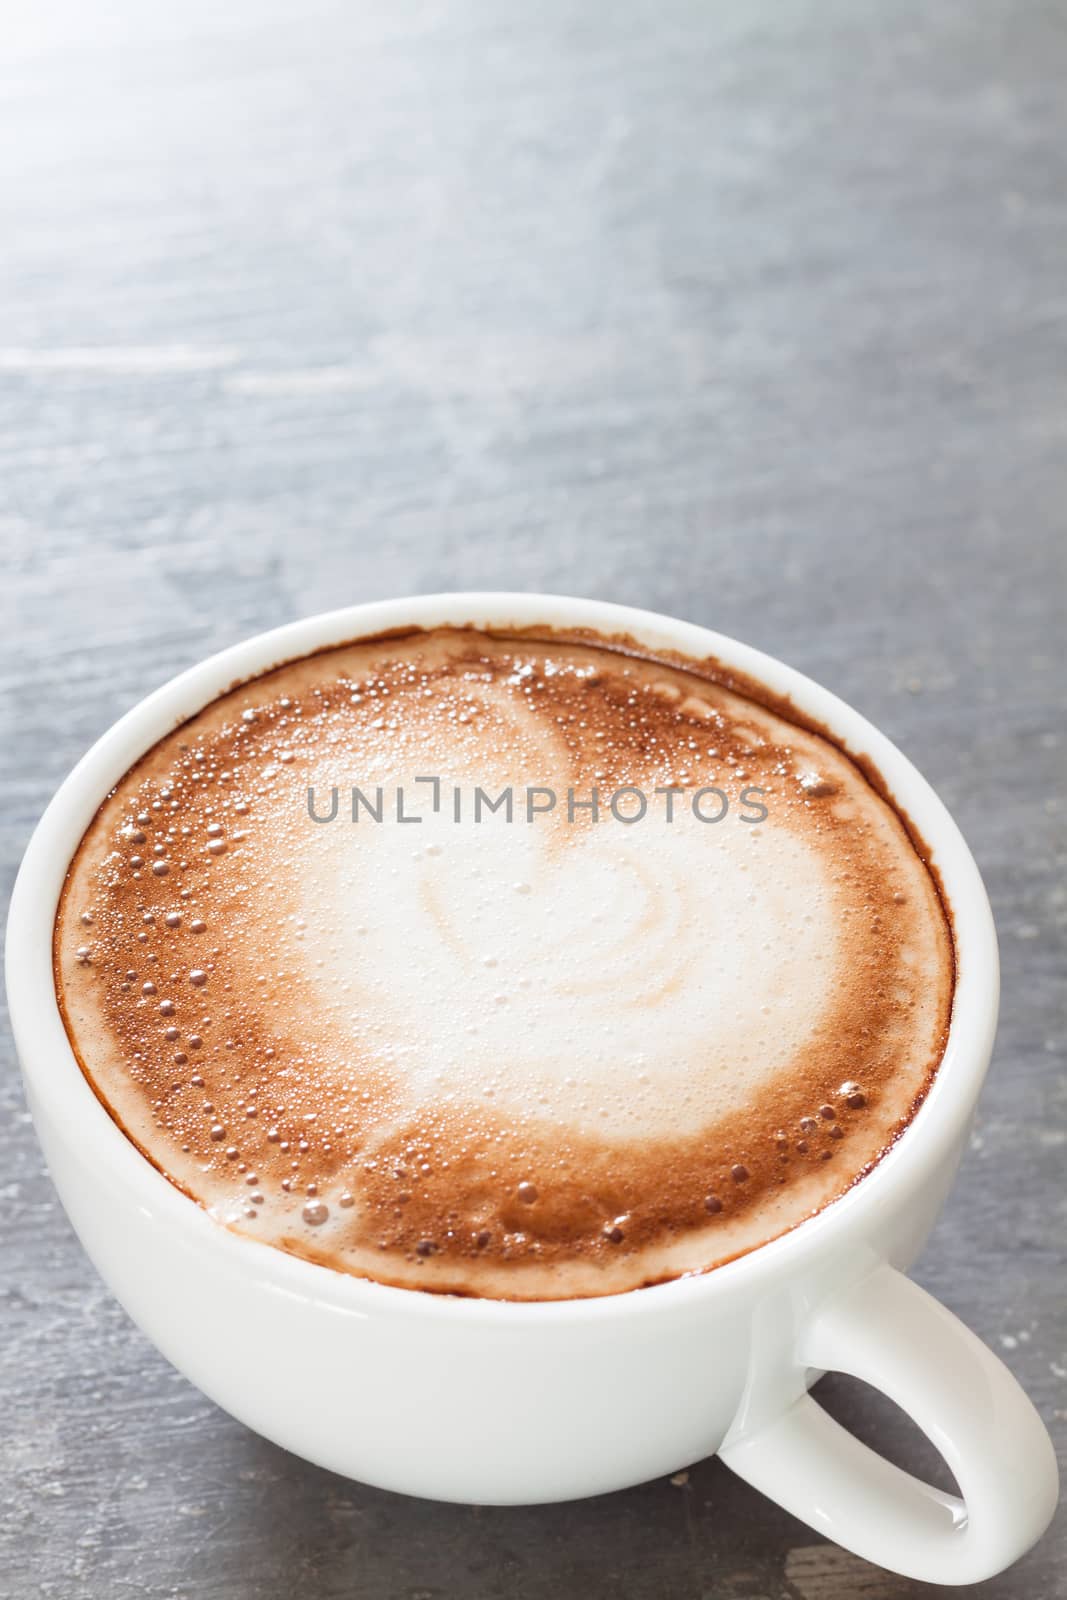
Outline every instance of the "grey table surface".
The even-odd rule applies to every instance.
[[[194,0],[179,8],[120,0],[113,6],[6,7],[0,35],[0,527],[4,543],[0,854],[5,892],[36,816],[73,761],[121,710],[183,666],[255,630],[347,601],[444,588],[505,587],[591,594],[684,615],[775,652],[854,702],[905,748],[955,811],[986,875],[1003,943],[1003,1024],[969,1155],[916,1275],[1004,1356],[1063,1445],[1067,1415],[1067,1315],[1063,1298],[1065,775],[1063,640],[1067,618],[1067,10],[1056,4],[627,0],[605,9],[566,0],[345,5],[318,0]],[[491,1510],[426,1504],[343,1481],[287,1455],[234,1423],[168,1368],[112,1300],[77,1245],[44,1171],[4,1032],[0,1230],[3,1254],[0,1594],[12,1597],[530,1597],[899,1598],[922,1590],[844,1555],[709,1461],[672,1480],[569,1506]],[[833,1413],[904,1466],[928,1472],[933,1451],[901,1416],[861,1386],[830,1377],[820,1391]],[[1063,1593],[1064,1523],[983,1595],[1044,1600]]]

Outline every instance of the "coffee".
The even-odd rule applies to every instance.
[[[231,691],[160,741],[117,785],[88,829],[69,871],[55,927],[55,981],[69,1037],[96,1095],[147,1159],[224,1224],[282,1250],[389,1284],[514,1300],[607,1294],[713,1267],[790,1229],[860,1180],[903,1130],[927,1090],[946,1041],[955,976],[951,928],[923,851],[870,772],[762,690],[706,663],[648,659],[624,640],[442,629],[346,645],[286,664]]]

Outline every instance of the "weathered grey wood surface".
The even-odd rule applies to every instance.
[[[631,0],[344,5],[323,0],[7,8],[0,26],[0,523],[3,533],[3,887],[50,792],[81,751],[124,708],[177,669],[251,631],[348,600],[451,587],[534,587],[596,595],[677,612],[776,652],[856,702],[914,757],[955,810],[987,876],[1003,940],[1004,1000],[999,1046],[967,1163],[917,1275],[1005,1356],[1062,1442],[1067,1411],[1067,1320],[1063,1298],[1065,825],[1063,732],[1067,451],[1067,13],[1057,4]],[[0,1593],[12,1597],[382,1597],[896,1600],[921,1592],[829,1547],[714,1464],[598,1502],[517,1511],[444,1508],[368,1490],[303,1465],[234,1424],[168,1369],[103,1290],[57,1208],[3,1037],[3,1520]],[[826,1381],[833,1411],[910,1468],[929,1468],[931,1451],[901,1418],[858,1386]],[[1063,1522],[1035,1553],[981,1591],[990,1600],[1062,1596]]]

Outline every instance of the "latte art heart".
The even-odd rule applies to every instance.
[[[73,1045],[100,1098],[147,1157],[226,1225],[317,1261],[392,1283],[519,1299],[605,1293],[712,1266],[777,1234],[844,1192],[889,1146],[919,1103],[942,1052],[953,991],[952,943],[937,889],[902,821],[859,768],[824,738],[715,680],[714,670],[647,660],[592,641],[495,637],[467,630],[444,630],[334,649],[278,669],[217,701],[150,751],[101,809],[73,862],[56,927],[57,983]]]
[[[833,896],[825,891],[818,858],[788,828],[724,841],[690,817],[634,835],[605,824],[581,827],[548,820],[531,829],[494,818],[476,829],[424,814],[418,846],[404,830],[386,826],[318,835],[281,891],[301,905],[299,940],[283,940],[278,950],[288,968],[315,952],[307,977],[332,1030],[403,1062],[403,1109],[438,1101],[492,1101],[498,1114],[579,1128],[590,1122],[604,1139],[627,1140],[654,1129],[677,1136],[730,1110],[738,1096],[774,1079],[789,1063],[800,995],[809,1026],[826,1010],[837,939]]]

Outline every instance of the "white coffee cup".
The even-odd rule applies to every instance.
[[[780,662],[705,629],[638,610],[562,597],[478,593],[405,599],[342,609],[257,636],[202,663],[145,698],[98,741],[60,788],[30,841],[14,891],[7,935],[7,986],[12,1022],[35,1123],[57,1189],[86,1250],[124,1307],[174,1365],[232,1415],[286,1448],[337,1472],[389,1489],[445,1500],[494,1504],[563,1500],[630,1486],[717,1452],[732,1470],[820,1532],[867,1559],[914,1578],[956,1585],[989,1577],[1019,1557],[1047,1527],[1058,1495],[1052,1445],[1033,1407],[1004,1365],[946,1309],[903,1275],[928,1236],[954,1176],[990,1055],[998,1004],[998,955],[989,904],[975,864],[949,814],[913,766],[853,709]],[[930,847],[952,909],[958,942],[958,981],[948,1046],[931,1092],[902,1137],[862,1183],[791,1232],[715,1271],[612,1297],[530,1304],[450,1297],[387,1287],[332,1271],[230,1232],[169,1183],[128,1141],[93,1094],[74,1057],[54,998],[51,934],[64,871],[104,795],[155,740],[241,679],[323,647],[399,627],[462,625],[585,627],[722,664],[758,680],[831,729],[845,748],[872,759]],[[906,1411],[940,1449],[962,1492],[957,1499],[901,1472],[830,1419],[806,1391],[826,1368],[849,1373],[877,1387]]]

